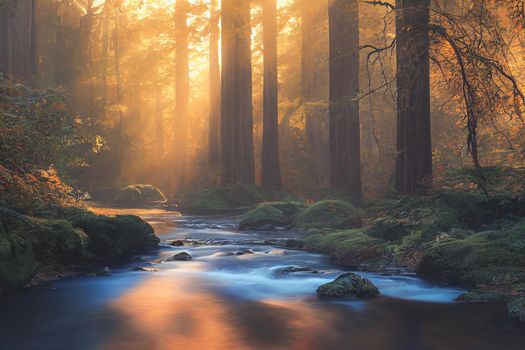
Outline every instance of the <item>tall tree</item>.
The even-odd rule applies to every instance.
[[[28,83],[32,82],[37,72],[38,65],[37,52],[36,27],[36,0],[18,0],[7,4],[0,8],[0,47],[3,51],[0,54],[0,68],[5,73],[11,74],[16,78],[24,81]]]
[[[209,72],[209,141],[208,145],[209,151],[208,155],[209,163],[212,167],[218,165],[220,161],[220,136],[221,90],[221,83],[219,59],[219,29],[220,13],[217,7],[217,0],[212,0],[210,6],[210,33]]]
[[[323,11],[326,12],[326,0],[310,1],[312,0],[297,0],[300,7],[301,13],[301,81],[302,97],[305,120],[305,133],[308,150],[313,157],[314,163],[311,172],[315,181],[318,183],[324,182],[327,175],[326,169],[328,165],[327,157],[326,132],[326,125],[325,114],[319,104],[323,99],[320,88],[321,84],[320,54],[321,22],[323,15]]]
[[[278,112],[278,87],[277,64],[277,5],[276,0],[264,0],[263,5],[263,45],[264,67],[263,128],[262,163],[262,185],[267,188],[278,189],[281,185],[281,180],[279,158]]]
[[[362,198],[361,171],[360,122],[359,113],[359,22],[358,0],[331,0],[329,7],[330,59],[330,180],[333,187],[346,188],[353,197]]]
[[[222,64],[221,87],[221,180],[222,184],[235,183],[254,183],[255,179],[253,147],[252,83],[251,46],[250,0],[222,0]]]
[[[190,83],[189,76],[189,50],[188,45],[189,37],[188,16],[190,5],[188,0],[177,0],[175,11],[175,34],[176,60],[175,64],[176,94],[175,119],[174,128],[174,142],[173,149],[175,156],[175,172],[174,177],[177,184],[183,183],[185,174],[185,160],[187,145],[187,125],[189,98]]]
[[[430,0],[396,0],[397,76],[397,151],[395,185],[397,192],[405,194],[414,194],[426,188],[431,183],[432,169],[431,125],[430,116],[430,80],[429,57],[429,36],[428,32]]]

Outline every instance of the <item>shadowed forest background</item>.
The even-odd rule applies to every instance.
[[[20,107],[26,115],[53,112],[57,119],[31,120],[59,140],[61,149],[52,155],[44,149],[47,142],[10,126],[3,114],[2,136],[4,162],[19,162],[14,144],[35,143],[31,161],[45,168],[52,164],[69,183],[89,192],[137,183],[153,183],[171,196],[188,188],[221,183],[221,139],[243,139],[244,144],[230,146],[253,154],[238,163],[248,175],[240,182],[261,183],[263,159],[264,83],[264,55],[276,60],[277,82],[271,82],[277,106],[269,99],[267,111],[278,106],[278,149],[268,151],[275,163],[266,163],[280,175],[270,185],[294,193],[317,197],[331,184],[360,196],[360,188],[349,186],[360,179],[331,176],[330,159],[334,159],[334,143],[358,153],[337,155],[333,162],[354,164],[361,159],[363,193],[368,196],[390,194],[395,190],[396,160],[404,146],[400,142],[399,109],[412,108],[411,98],[395,92],[404,83],[414,98],[429,104],[429,128],[408,120],[403,135],[415,141],[417,131],[431,135],[432,145],[414,145],[424,154],[427,169],[417,176],[439,178],[445,171],[475,164],[521,166],[524,157],[523,94],[525,60],[523,36],[523,1],[430,1],[428,32],[421,37],[422,44],[397,36],[394,3],[370,1],[335,2],[335,6],[353,6],[332,15],[332,49],[330,43],[329,7],[327,1],[279,0],[265,27],[270,45],[265,45],[263,2],[233,2],[227,22],[235,26],[230,35],[238,35],[245,51],[226,52],[222,43],[220,7],[217,1],[101,1],[2,0],[0,68],[6,75],[2,82],[3,91],[11,91],[10,98],[26,94],[39,97]],[[330,107],[341,108],[330,102],[330,59],[334,70],[332,81],[353,69],[354,81],[343,81],[351,90],[342,90],[343,104],[357,124],[333,128],[343,132],[343,136],[330,135]],[[249,125],[221,132],[221,68],[223,94],[233,94],[234,84],[245,84],[240,96],[231,97],[247,104],[241,117]],[[406,65],[396,63],[396,46],[407,45],[405,57],[418,57],[417,44],[428,47],[430,95],[425,95],[425,69],[407,60]],[[354,56],[351,66],[336,63],[341,49]],[[416,3],[399,1],[398,6],[413,7],[415,23],[419,22]],[[404,68],[417,71],[401,83]],[[336,41],[349,44],[337,49]],[[276,40],[276,51],[272,52],[272,40]],[[15,81],[31,86],[29,91]],[[233,75],[245,75],[241,82]],[[222,99],[223,113],[227,96]],[[253,129],[253,145],[249,139]]]

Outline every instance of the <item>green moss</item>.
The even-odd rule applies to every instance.
[[[130,215],[110,217],[95,214],[86,211],[80,212],[70,218],[73,226],[77,228],[81,228],[89,236],[89,252],[100,258],[109,259],[115,259],[129,256],[143,249],[157,246],[159,240],[154,234],[153,228],[147,223],[138,217]]]
[[[239,184],[235,185],[207,188],[197,191],[191,191],[180,195],[179,199],[182,209],[193,213],[202,214],[206,214],[225,213],[235,211],[241,208],[250,207],[262,201],[264,197],[262,190],[254,186]]]
[[[278,201],[276,202],[264,202],[259,204],[259,206],[263,206],[264,205],[273,207],[282,211],[285,216],[293,216],[297,214],[306,208],[306,206],[299,202],[291,201]]]
[[[346,266],[357,267],[362,264],[369,264],[380,265],[385,263],[390,259],[386,242],[369,236],[359,230],[355,229],[332,233],[327,235],[319,234],[311,235],[305,239],[305,245],[307,249],[331,254],[338,263]]]
[[[398,240],[406,236],[409,230],[406,224],[405,224],[400,220],[392,218],[380,218],[376,219],[372,226],[367,229],[367,233],[374,237],[392,241]]]
[[[326,200],[314,204],[302,211],[295,217],[294,222],[297,225],[301,227],[324,228],[338,228],[342,229],[347,228],[355,228],[361,226],[363,215],[362,211],[356,208],[347,202],[336,200]]]
[[[29,217],[7,209],[0,210],[0,216],[4,224],[6,231],[13,236],[17,236],[23,239],[32,245],[36,257],[38,261],[43,261],[61,263],[72,263],[81,259],[85,256],[87,244],[87,236],[83,231],[74,229],[69,222],[63,220],[59,220]]]
[[[269,205],[260,205],[253,210],[244,215],[240,223],[239,228],[242,229],[254,229],[262,227],[266,225],[273,225],[275,226],[288,224],[289,218],[286,217],[283,211],[279,209]]]

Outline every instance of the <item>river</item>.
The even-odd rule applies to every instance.
[[[403,350],[420,349],[475,350],[492,349],[525,349],[525,325],[507,317],[504,304],[459,304],[453,300],[464,290],[425,281],[409,274],[391,275],[360,273],[377,284],[382,296],[376,299],[335,301],[319,300],[314,293],[318,286],[332,280],[344,271],[325,256],[283,247],[288,239],[302,239],[300,232],[240,232],[236,230],[236,218],[202,218],[182,216],[176,213],[157,210],[132,211],[152,224],[163,243],[160,248],[137,257],[128,264],[111,267],[111,276],[82,276],[58,281],[48,285],[0,296],[0,350],[63,350],[103,349],[114,350],[199,349],[396,349]],[[190,261],[157,262],[181,251],[188,252],[194,258]],[[193,239],[195,245],[174,248],[169,242],[178,239]],[[284,269],[293,266],[312,270],[288,273]],[[149,271],[135,271],[136,266],[156,269]]]

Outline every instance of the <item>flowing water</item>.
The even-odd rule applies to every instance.
[[[111,276],[84,276],[58,281],[49,285],[7,295],[0,296],[0,350],[38,349],[61,350],[106,349],[116,350],[197,349],[397,349],[477,349],[525,349],[525,326],[507,317],[504,304],[464,304],[453,301],[463,290],[428,282],[407,274],[385,275],[362,273],[379,287],[382,296],[376,299],[334,301],[318,300],[314,292],[318,286],[332,280],[344,271],[332,263],[328,257],[284,247],[288,238],[300,239],[302,234],[291,232],[237,232],[235,218],[198,218],[184,217],[175,213],[151,210],[136,212],[152,224],[163,242],[161,248],[136,258],[134,263],[111,268]],[[183,250],[194,256],[192,261],[158,262]],[[175,239],[193,239],[195,245],[175,248],[168,243]],[[292,266],[312,269],[300,272],[286,273],[284,269]],[[137,267],[153,268],[157,271],[133,271]]]

